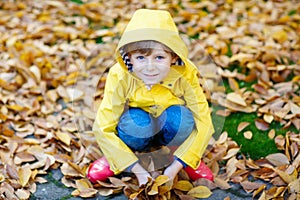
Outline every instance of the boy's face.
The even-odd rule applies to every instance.
[[[171,64],[175,62],[177,58],[176,57],[174,58],[171,53],[164,50],[161,44],[157,44],[153,49],[150,54],[143,54],[137,51],[134,52],[130,54],[130,60],[133,66],[132,67],[133,71],[137,77],[144,81],[145,85],[153,85],[161,82],[168,74],[169,73]]]

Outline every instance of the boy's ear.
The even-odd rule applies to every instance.
[[[176,62],[179,57],[176,55],[174,56],[173,57],[171,61],[171,63],[176,63]]]

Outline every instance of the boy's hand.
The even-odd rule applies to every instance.
[[[132,168],[131,170],[136,176],[138,180],[139,184],[139,186],[141,186],[145,184],[147,184],[148,180],[148,177],[152,178],[150,174],[138,163],[136,163]]]
[[[179,161],[175,160],[174,160],[170,166],[165,169],[164,174],[165,175],[167,175],[170,179],[170,181],[173,181],[178,173],[183,167],[183,166]]]

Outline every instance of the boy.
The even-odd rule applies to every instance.
[[[91,181],[104,180],[108,177],[126,171],[134,172],[140,185],[146,184],[151,174],[143,168],[134,152],[140,152],[149,151],[153,146],[158,147],[163,146],[178,147],[174,153],[174,158],[171,164],[167,166],[163,173],[173,180],[179,171],[183,168],[192,176],[196,174],[196,178],[205,178],[213,180],[213,176],[210,170],[201,162],[201,158],[214,131],[206,98],[199,84],[197,69],[187,57],[188,53],[187,48],[179,35],[175,24],[171,16],[167,11],[142,9],[136,11],[127,26],[119,42],[116,52],[117,63],[110,69],[105,86],[104,97],[98,110],[93,128],[96,139],[105,157],[101,159],[101,164],[96,162],[90,166],[87,176]]]

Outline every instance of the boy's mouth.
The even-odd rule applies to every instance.
[[[143,74],[147,77],[154,77],[160,74]]]

